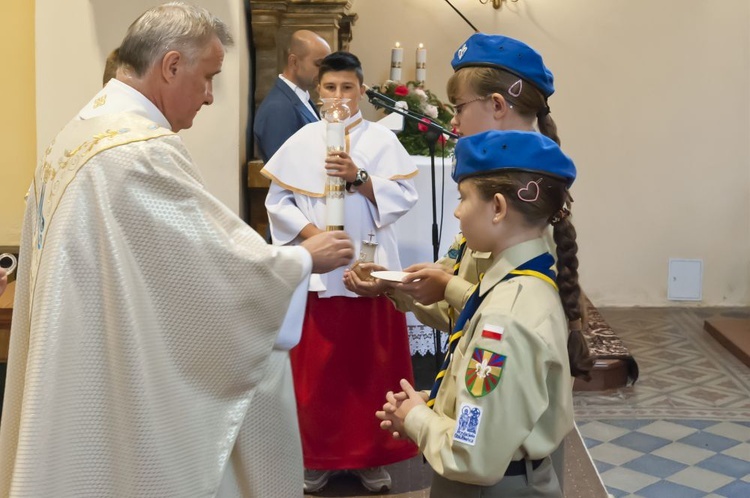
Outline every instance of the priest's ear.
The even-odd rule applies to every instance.
[[[166,80],[170,81],[175,78],[181,62],[182,62],[183,58],[182,54],[179,51],[173,50],[166,53],[162,59],[161,64],[161,71],[162,75]]]

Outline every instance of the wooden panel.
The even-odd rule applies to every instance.
[[[266,238],[269,224],[267,214],[265,207],[265,201],[271,181],[259,173],[264,165],[263,160],[253,160],[248,163],[248,178],[247,201],[249,209],[249,224],[254,229],[262,236]]]
[[[264,167],[264,162],[260,160],[253,160],[248,163],[248,188],[256,188],[269,189],[271,181],[259,172]]]
[[[591,380],[588,382],[580,378],[576,378],[574,382],[574,391],[603,391],[625,387],[628,381],[628,364],[624,360],[618,359],[600,359],[595,361],[595,365],[591,372]]]
[[[750,368],[750,319],[728,318],[715,318],[704,321],[704,329],[723,346]]]
[[[13,302],[15,294],[15,282],[11,282],[6,289],[6,290],[0,297],[0,363],[4,363],[7,362],[9,345],[12,312],[13,310]]]

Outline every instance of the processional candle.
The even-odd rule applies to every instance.
[[[347,104],[350,99],[338,98],[324,98],[321,111],[326,122],[326,148],[327,154],[346,151],[345,134],[345,120],[352,114]],[[332,176],[327,176],[325,189],[326,199],[326,231],[344,230],[344,210],[345,204],[346,182],[344,178]]]

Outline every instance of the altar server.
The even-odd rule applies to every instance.
[[[411,361],[404,315],[395,310],[386,297],[362,298],[344,288],[342,269],[314,276],[310,289],[301,342],[291,353],[306,472],[305,488],[309,493],[322,489],[335,470],[353,469],[366,488],[374,492],[391,488],[391,478],[382,466],[409,458],[417,453],[409,442],[385,439],[373,422],[372,408],[380,406],[383,390],[396,389],[401,376],[411,377]],[[358,107],[365,90],[361,65],[356,56],[346,52],[336,52],[323,59],[319,75],[320,98],[348,98],[351,115],[346,121],[346,151],[326,155],[326,120],[307,125],[285,142],[261,172],[272,181],[266,201],[273,241],[280,245],[295,245],[326,229],[326,175],[343,177],[348,184],[345,200],[344,226],[359,253],[362,241],[372,237],[376,243],[375,262],[391,269],[400,269],[394,223],[417,202],[416,188],[410,178],[417,174],[417,168],[394,134],[383,126],[363,119]]]

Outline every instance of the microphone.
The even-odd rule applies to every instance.
[[[397,101],[396,101],[389,97],[372,89],[370,86],[365,85],[366,88],[365,92],[368,97],[368,99],[373,105],[377,106],[378,102],[372,102],[375,100],[379,100],[379,101],[394,107],[396,107]]]
[[[421,113],[412,111],[407,108],[400,108],[397,101],[373,89],[364,84],[368,100],[372,103],[375,108],[387,107],[394,108],[394,112],[396,112],[411,119],[419,121],[429,121],[428,125],[434,125],[430,129],[438,133],[446,135],[454,139],[459,139],[458,135],[444,128],[441,123]]]

